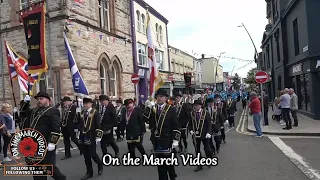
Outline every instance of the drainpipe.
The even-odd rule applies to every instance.
[[[168,32],[167,23],[166,26],[166,34],[167,48],[166,48],[168,56],[168,66],[169,74],[171,74],[171,65],[169,48],[167,47],[169,47],[168,38]],[[173,96],[173,84],[171,80],[170,85],[170,96]]]
[[[133,1],[135,0],[130,0],[130,13],[131,25],[132,43],[132,47],[133,65],[133,72],[137,74],[138,73],[137,62],[137,52],[136,39],[135,24],[135,20],[134,5]],[[139,82],[135,87],[136,97],[138,97],[137,100],[138,103],[139,101],[139,94],[138,96],[139,90]]]

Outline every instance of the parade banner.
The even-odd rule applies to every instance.
[[[67,38],[65,33],[63,33],[65,45],[66,51],[67,53],[69,66],[72,77],[73,86],[75,95],[81,97],[90,95],[85,84],[82,78],[78,68],[77,66],[73,55]]]
[[[23,23],[24,27],[25,35],[28,48],[28,72],[29,74],[33,73],[37,73],[42,74],[40,73],[46,72],[48,67],[46,59],[46,43],[45,45],[46,27],[45,6],[43,0],[39,3],[34,4],[25,10],[21,12],[21,19]]]

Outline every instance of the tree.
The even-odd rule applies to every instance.
[[[249,87],[247,88],[251,89],[251,90],[256,88],[257,84],[255,80],[255,74],[257,70],[257,68],[252,68],[252,69],[248,71],[247,76],[246,80],[245,78],[245,83],[249,85]]]
[[[233,80],[232,85],[234,89],[235,90],[239,90],[240,89],[241,81],[241,80],[238,74],[236,72],[234,77],[232,77],[232,82]]]

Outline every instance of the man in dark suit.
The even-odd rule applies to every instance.
[[[174,153],[174,149],[178,146],[181,134],[179,124],[177,118],[176,109],[172,106],[166,103],[169,96],[165,90],[159,89],[156,94],[157,105],[156,105],[154,110],[149,111],[149,114],[145,117],[149,117],[149,123],[151,131],[153,137],[154,148],[154,152],[158,158],[164,157],[171,156],[171,153]],[[159,180],[168,180],[170,176],[170,180],[175,180],[177,176],[173,165],[159,165],[158,170]]]
[[[144,148],[142,144],[142,140],[141,138],[146,131],[146,129],[144,121],[142,109],[138,106],[135,106],[133,99],[127,99],[123,102],[126,107],[125,114],[126,115],[122,116],[122,121],[124,125],[125,123],[126,137],[128,149],[128,150],[132,158],[136,158],[135,152],[135,148],[136,148],[140,151],[141,155],[142,155],[146,154]]]
[[[81,144],[85,161],[87,171],[85,176],[81,178],[81,180],[85,180],[93,177],[92,159],[97,163],[98,167],[98,175],[101,175],[103,171],[103,165],[100,158],[97,153],[96,150],[96,142],[100,142],[103,135],[103,133],[100,126],[100,115],[98,111],[92,107],[93,103],[92,99],[88,98],[84,98],[83,101],[84,106],[84,110],[82,110],[78,119],[79,124],[80,124],[79,128],[80,130],[79,143]]]
[[[107,150],[107,146],[109,145],[112,147],[115,152],[115,156],[119,156],[119,148],[117,145],[113,136],[113,131],[114,133],[113,127],[117,127],[116,114],[116,110],[113,105],[110,101],[109,97],[105,95],[100,95],[99,98],[100,103],[100,107],[99,112],[101,120],[100,119],[102,129],[104,134],[100,143],[103,155],[105,155],[108,153]]]
[[[193,106],[189,103],[183,103],[181,94],[177,93],[176,95],[175,93],[175,106],[176,108],[178,121],[181,128],[180,130],[181,134],[181,141],[179,141],[179,152],[183,152],[181,151],[187,152],[187,136],[188,138],[187,126],[191,118],[190,113],[192,109],[191,106]],[[183,141],[184,147],[183,149],[182,141]]]
[[[56,151],[55,153],[56,146],[61,136],[60,131],[60,113],[58,109],[49,105],[50,103],[50,96],[45,92],[40,92],[34,97],[37,101],[37,107],[31,110],[31,114],[25,122],[24,124],[24,128],[29,128],[34,129],[40,132],[45,138],[47,143],[48,143],[47,147],[48,151],[45,155],[45,158],[39,164],[48,164],[53,165],[53,169],[48,169],[52,172],[54,172],[52,178],[56,180],[65,180],[66,176],[62,174],[56,165]],[[34,180],[46,180],[48,176],[34,176]],[[28,161],[27,159],[27,163],[30,164]]]
[[[116,106],[117,126],[116,132],[117,138],[117,142],[121,142],[123,140],[124,134],[125,124],[126,123],[122,122],[122,120],[125,115],[126,109],[124,105],[123,104],[122,100],[120,100],[120,99],[116,101],[117,106],[116,104]]]
[[[189,123],[190,134],[193,136],[194,143],[196,151],[196,153],[201,153],[200,146],[201,148],[201,142],[202,142],[206,156],[206,157],[211,158],[212,156],[209,141],[211,138],[212,129],[211,120],[209,115],[205,109],[201,109],[203,105],[201,100],[195,100],[193,105],[195,110],[191,112],[191,120]],[[202,170],[202,166],[197,166],[194,171],[196,172],[200,170]]]
[[[98,95],[95,95],[95,99],[93,101],[93,108],[96,108],[94,109],[99,110],[100,106],[99,97]]]
[[[224,143],[226,143],[226,139],[225,132],[224,124],[226,121],[228,117],[227,116],[226,106],[226,102],[221,100],[221,96],[217,94],[214,98],[215,102],[214,106],[217,107],[217,118],[219,118],[220,119],[222,123],[220,129],[221,134],[221,138]]]
[[[230,129],[232,127],[234,127],[235,113],[237,112],[237,108],[236,107],[237,101],[233,100],[230,94],[227,95],[226,108],[228,117],[229,125]]]
[[[65,152],[65,156],[61,158],[61,160],[65,160],[66,159],[71,158],[71,154],[70,149],[71,145],[70,142],[70,138],[77,146],[80,151],[80,155],[82,155],[82,151],[80,146],[76,137],[76,132],[77,130],[75,124],[77,116],[77,106],[73,105],[73,103],[70,97],[67,96],[62,99],[62,107],[61,128],[64,139]]]

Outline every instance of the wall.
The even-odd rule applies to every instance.
[[[171,72],[175,73],[174,74],[174,79],[177,80],[184,80],[183,73],[188,72],[193,72],[193,61],[194,57],[178,49],[171,46],[169,52],[170,52],[171,68]]]
[[[150,17],[152,33],[153,45],[154,43],[155,48],[163,52],[164,52],[164,59],[163,57],[164,65],[164,69],[161,70],[165,71],[169,71],[168,54],[168,47],[167,38],[166,24],[153,15],[154,14],[149,13]],[[147,29],[147,22],[146,9],[139,5],[138,3],[134,2],[135,22],[136,24],[137,18],[136,11],[138,10],[139,12],[144,14],[146,18],[145,19],[145,26]],[[135,25],[136,29],[136,41],[141,43],[143,44],[147,44],[148,41],[147,36],[147,35],[137,31],[137,25]],[[163,34],[162,37],[162,42],[156,40],[156,30],[155,26],[156,24],[161,25]],[[138,52],[138,47],[137,50]]]
[[[319,31],[320,33],[319,16],[320,1],[316,0],[306,0],[306,6],[307,20],[306,20],[308,24],[307,26],[308,36],[308,56],[318,56],[320,53],[320,42],[319,40],[320,36]]]
[[[215,58],[204,58],[206,59],[202,59],[202,70],[203,72],[202,77],[203,77],[202,80],[203,83],[215,83],[215,78],[217,62]],[[217,78],[218,80],[218,77]]]
[[[286,44],[288,49],[288,65],[294,64],[300,60],[305,59],[307,54],[303,52],[303,48],[307,46],[308,46],[308,41],[307,22],[305,10],[306,8],[305,1],[298,0],[293,6],[285,18],[287,40]],[[299,51],[299,55],[295,55],[294,37],[293,28],[293,21],[297,18],[298,27]]]
[[[100,90],[99,63],[103,57],[110,65],[109,69],[113,63],[117,63],[119,70],[119,85],[120,95],[125,98],[134,97],[134,87],[131,81],[131,75],[133,71],[132,45],[119,38],[114,39],[112,33],[106,33],[98,28],[91,28],[82,24],[88,21],[90,25],[98,26],[98,1],[86,1],[84,6],[76,7],[74,12],[76,15],[76,19],[80,20],[81,24],[74,22],[72,26],[68,26],[69,32],[67,36],[79,69],[92,98],[96,94],[100,94]],[[55,92],[60,91],[63,95],[67,94],[72,95],[73,91],[70,71],[64,45],[63,34],[65,19],[50,21],[51,34],[46,40],[51,42],[51,57],[47,58],[52,61],[50,64],[55,72],[53,75],[59,74],[60,80],[60,89],[57,89],[59,80],[54,82]],[[114,16],[114,23],[111,17],[112,31],[119,35],[130,38],[129,0],[121,1],[109,0],[113,5],[114,11],[110,12],[110,17]],[[26,44],[24,35],[21,26],[15,30],[11,30],[4,35],[6,40],[11,44],[15,51],[19,52],[26,55]],[[63,14],[71,14],[68,10],[71,6],[72,0],[67,1],[67,5],[68,9],[64,9],[64,7],[60,7],[60,0],[48,0],[48,9],[51,18]],[[7,0],[2,5],[2,10],[6,7],[6,18],[10,15],[12,11],[16,11],[12,4],[8,4]],[[6,81],[6,97],[11,98],[11,89],[9,85],[9,81]],[[93,37],[92,34],[103,34],[102,40],[97,37]],[[77,30],[82,31],[79,37]],[[6,59],[5,52],[3,58]],[[11,11],[7,10],[11,7]]]

